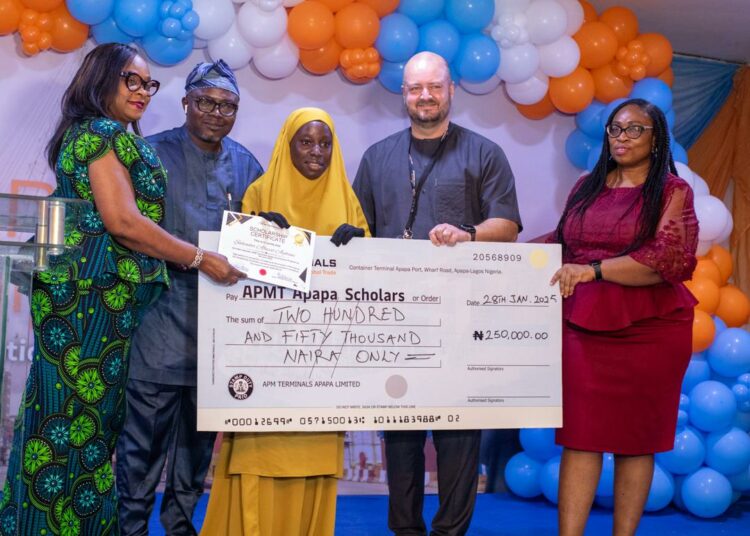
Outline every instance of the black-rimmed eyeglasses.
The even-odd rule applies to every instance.
[[[151,96],[155,95],[158,91],[160,87],[160,82],[156,80],[145,80],[137,73],[129,71],[124,71],[119,74],[124,79],[127,89],[132,92],[135,92],[142,88]]]
[[[622,132],[625,132],[626,136],[631,139],[636,139],[640,137],[645,130],[653,129],[655,127],[640,125],[630,125],[623,128],[621,125],[611,124],[606,127],[607,135],[612,138],[616,138],[620,136]]]
[[[217,107],[221,116],[227,117],[231,117],[235,115],[238,109],[238,105],[230,102],[219,102],[206,97],[192,98],[197,108],[200,112],[209,114],[214,112]]]

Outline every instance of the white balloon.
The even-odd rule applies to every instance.
[[[688,183],[691,188],[694,188],[695,181],[694,174],[690,168],[685,164],[681,162],[675,162],[675,166],[677,171],[678,176]]]
[[[506,83],[506,90],[510,98],[516,103],[530,105],[538,102],[546,95],[549,85],[549,78],[539,70],[528,79],[519,83],[511,84]]]
[[[304,0],[283,0],[283,6],[286,7],[293,7],[301,3]]]
[[[580,50],[575,40],[568,35],[564,35],[552,43],[544,45],[540,45],[538,48],[540,63],[540,70],[550,77],[563,77],[573,72],[577,67],[580,60]],[[501,58],[505,59],[505,53]]]
[[[251,0],[256,6],[263,11],[271,12],[283,5],[282,4],[282,0]]]
[[[566,34],[571,36],[576,33],[583,23],[584,19],[584,11],[582,6],[578,0],[556,0],[566,12],[567,20],[567,26],[565,32]]]
[[[698,237],[700,241],[711,242],[717,239],[725,227],[728,213],[729,212],[723,202],[714,196],[705,195],[695,197],[694,201],[695,211],[699,224],[699,235]]]
[[[483,82],[475,83],[470,83],[462,80],[460,83],[461,87],[468,92],[475,95],[482,95],[490,93],[498,87],[500,83],[500,78],[493,74],[489,79]]]
[[[704,179],[699,175],[693,172],[694,180],[693,188],[694,196],[710,195],[710,190],[708,185]]]
[[[495,20],[499,22],[505,15],[525,11],[528,7],[531,1],[532,0],[495,0]]]
[[[528,79],[536,72],[539,67],[540,58],[536,47],[529,43],[527,43],[509,48],[503,51],[499,68],[498,67],[497,74],[501,79],[508,83],[518,83]]]
[[[299,50],[286,33],[279,42],[270,47],[256,49],[253,63],[260,74],[268,78],[277,79],[288,77],[293,73],[297,66],[299,58]]]
[[[202,39],[194,38],[193,44],[193,48],[196,49],[200,49],[207,48],[209,42]]]
[[[269,47],[279,42],[286,33],[287,21],[287,17],[286,10],[280,6],[275,10],[271,12],[267,12],[262,10],[257,6],[251,3],[245,3],[237,14],[239,31],[248,43],[253,46],[259,48],[264,48]]]
[[[219,59],[223,60],[233,69],[238,69],[247,65],[253,57],[253,48],[244,39],[240,33],[236,22],[234,22],[228,31],[223,35],[215,39],[208,42],[208,52],[211,58],[215,61]]]
[[[234,3],[239,4],[245,3],[245,2],[249,0],[233,0]]]
[[[720,244],[726,242],[730,236],[733,229],[733,217],[731,212],[727,211],[725,225],[717,238],[712,242],[715,244]]]
[[[710,241],[701,241],[699,240],[697,247],[696,254],[697,256],[701,256],[706,254],[710,250],[712,246],[712,242]]]
[[[567,27],[567,16],[565,10],[559,3],[554,0],[534,0],[529,6],[525,12],[527,20],[526,25],[530,41],[538,45],[551,43],[564,35]]]
[[[193,10],[199,15],[200,21],[199,25],[194,29],[194,37],[208,41],[215,39],[227,32],[231,26],[235,18],[235,12],[232,0],[193,0]]]

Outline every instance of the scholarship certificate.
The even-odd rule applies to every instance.
[[[353,239],[350,244],[338,248],[324,238],[315,244],[310,290],[302,292],[245,279],[232,287],[219,286],[202,276],[199,283],[198,378],[198,429],[224,431],[269,431],[555,427],[561,426],[561,300],[558,289],[548,284],[560,264],[560,247],[546,244],[461,243],[453,247],[434,247],[429,241],[389,239]],[[215,249],[219,234],[201,232],[201,248]]]

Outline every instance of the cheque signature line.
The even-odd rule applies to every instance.
[[[359,366],[353,365],[315,365],[315,367],[325,369],[329,368],[334,370],[338,368],[351,369],[371,368],[383,370],[392,369],[396,370],[403,369],[439,369],[443,367],[441,365],[433,366],[379,366],[363,365]],[[280,368],[290,370],[294,368],[289,366],[281,365],[261,365],[225,365],[225,368],[230,369],[244,368],[249,369],[260,368],[264,369],[271,368]],[[304,366],[296,367],[297,368],[305,368]]]
[[[467,396],[467,400],[478,399],[548,399],[552,397],[548,395],[534,395],[516,396],[494,395],[471,395]]]
[[[466,367],[550,367],[550,364],[509,364],[487,363],[481,363],[479,364],[467,364]]]

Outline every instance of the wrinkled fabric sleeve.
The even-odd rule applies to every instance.
[[[677,183],[668,183],[665,194],[665,203],[655,236],[638,249],[629,253],[630,257],[656,271],[666,282],[678,282],[690,279],[697,262],[695,254],[698,240],[698,223],[693,204],[693,190],[685,183],[681,181]]]

